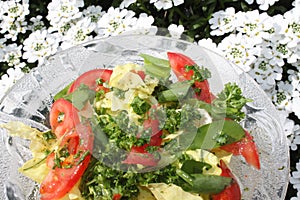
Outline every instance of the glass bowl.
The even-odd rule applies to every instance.
[[[158,35],[123,35],[95,40],[58,53],[48,58],[44,64],[36,68],[19,80],[4,96],[0,101],[0,123],[12,121],[21,121],[42,131],[48,129],[48,114],[55,94],[84,72],[99,67],[110,67],[127,62],[142,63],[142,59],[138,56],[141,52],[160,57],[166,57],[166,51],[180,52],[192,58],[195,62],[208,68],[212,73],[212,77],[209,81],[213,93],[219,93],[226,82],[236,82],[242,89],[245,96],[254,100],[245,107],[246,119],[241,123],[245,128],[251,131],[259,150],[261,165],[261,169],[257,170],[247,165],[241,156],[233,157],[230,167],[237,178],[241,188],[243,199],[267,200],[284,199],[287,189],[289,173],[289,154],[286,136],[284,134],[278,113],[267,96],[259,87],[253,79],[236,66],[226,61],[223,57],[212,51],[187,41]],[[18,172],[18,168],[31,156],[28,147],[28,141],[18,138],[10,138],[5,129],[0,129],[0,147],[1,151],[0,162],[1,169],[0,174],[0,199],[38,199],[38,185]]]

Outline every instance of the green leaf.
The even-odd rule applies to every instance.
[[[192,180],[192,185],[187,185],[183,186],[183,189],[190,192],[198,193],[211,194],[215,194],[220,192],[224,190],[225,187],[231,184],[232,180],[232,178],[215,175],[194,174],[191,174]]]
[[[242,91],[240,87],[235,83],[229,83],[225,84],[224,88],[218,95],[217,93],[217,97],[212,103],[212,111],[216,114],[226,114],[226,117],[233,119],[239,120],[243,119],[245,115],[242,109],[245,105],[247,102],[251,102],[252,100],[247,98],[242,95]]]
[[[68,85],[54,96],[54,100],[56,101],[56,100],[61,98],[66,95],[69,88],[72,84],[73,82]]]
[[[83,84],[81,84],[75,91],[67,95],[63,96],[64,99],[68,100],[79,110],[81,110],[89,100],[91,102],[94,100],[95,96],[95,91],[89,89],[89,87]]]
[[[164,59],[159,58],[145,54],[140,54],[140,55],[144,60],[144,66],[146,70],[146,73],[150,75],[159,79],[167,79],[170,75],[171,67],[170,69],[169,61]]]
[[[192,90],[191,85],[188,81],[185,81],[181,82],[177,82],[169,86],[170,89],[168,90],[162,91],[162,92],[158,94],[158,101],[161,103],[167,102],[178,101],[183,98],[187,97],[187,96]]]
[[[211,168],[211,165],[205,162],[198,161],[192,160],[187,160],[183,162],[181,169],[182,170],[187,173],[191,174],[195,174],[202,173],[204,168],[209,169]]]
[[[136,114],[141,115],[145,114],[151,107],[151,105],[145,101],[146,100],[139,98],[137,95],[133,100],[131,104],[130,105],[133,109],[133,110]]]
[[[241,126],[241,125],[234,121],[230,120],[219,120],[203,126],[199,128],[197,133],[192,143],[189,148],[190,149],[205,149],[209,150],[220,146],[232,143],[238,141],[244,137],[245,135],[244,129]]]

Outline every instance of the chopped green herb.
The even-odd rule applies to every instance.
[[[139,98],[141,97],[136,96],[133,100],[131,104],[130,104],[133,109],[133,110],[136,114],[141,115],[145,114],[151,107],[151,105],[145,101],[146,100]]]
[[[211,73],[208,69],[203,67],[203,66],[201,67],[197,65],[188,65],[184,67],[187,72],[191,70],[194,72],[192,78],[193,81],[198,81],[200,82],[205,80],[209,78],[211,78]]]
[[[48,140],[55,139],[56,138],[55,134],[50,130],[48,131],[47,131],[43,133],[43,137],[45,141],[50,141]]]
[[[217,114],[222,114],[222,113],[226,114],[226,117],[233,119],[240,120],[244,118],[245,114],[242,110],[242,109],[245,105],[247,102],[251,102],[252,100],[247,98],[242,95],[242,91],[240,87],[235,83],[229,83],[225,84],[224,89],[218,94],[216,99],[212,102],[212,111]]]

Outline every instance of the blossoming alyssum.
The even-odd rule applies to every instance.
[[[41,64],[43,63],[45,58],[56,53],[59,45],[60,39],[57,33],[49,33],[48,30],[38,30],[36,31],[31,33],[28,38],[24,40],[24,44],[23,51],[24,49],[23,58],[26,59],[28,63],[33,63],[37,61]]]

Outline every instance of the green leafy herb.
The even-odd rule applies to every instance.
[[[192,177],[191,178],[191,181],[187,182],[189,184],[183,184],[182,187],[185,190],[191,192],[198,193],[211,194],[215,194],[220,192],[224,190],[225,187],[231,184],[232,180],[232,178],[215,175],[194,174],[192,174],[188,176]]]
[[[75,91],[69,94],[64,96],[63,98],[70,101],[78,110],[80,110],[85,106],[86,102],[90,101],[91,102],[94,100],[95,96],[95,91],[89,89],[89,87],[83,84],[81,84]]]
[[[50,130],[48,131],[47,131],[42,134],[45,141],[50,141],[48,140],[55,139],[56,138],[55,134]]]
[[[164,59],[159,58],[145,54],[140,54],[140,55],[144,60],[144,66],[146,70],[146,73],[150,75],[159,79],[167,79],[170,75],[171,67],[170,69],[169,61]]]
[[[242,110],[246,103],[253,101],[250,99],[246,98],[242,95],[242,91],[240,87],[235,83],[229,83],[225,84],[224,89],[218,94],[216,99],[212,102],[212,108],[214,113],[219,114],[225,113],[228,118],[239,120],[243,119],[245,116],[244,112]]]
[[[199,128],[197,133],[192,143],[189,148],[190,149],[206,149],[210,150],[210,149],[218,147],[225,144],[229,144],[237,141],[244,137],[245,135],[244,129],[241,126],[241,125],[234,121],[230,120],[219,120],[203,126]],[[220,136],[221,138],[226,140],[220,142]]]
[[[188,65],[184,67],[187,72],[191,70],[194,72],[192,78],[193,81],[198,81],[200,82],[205,80],[209,78],[211,78],[211,73],[208,69],[203,67],[203,66],[201,67],[197,65]]]
[[[131,104],[130,104],[133,109],[133,110],[136,114],[141,115],[145,114],[151,107],[151,105],[145,101],[146,100],[139,98],[137,95],[133,100]]]
[[[56,101],[57,99],[61,98],[67,94],[67,92],[72,84],[73,82],[68,85],[54,96],[54,100]]]
[[[177,82],[170,85],[168,90],[165,90],[158,94],[158,101],[161,103],[176,101],[178,101],[188,97],[191,92],[193,91],[191,87],[191,85],[188,81],[185,81],[181,82]]]
[[[211,168],[211,165],[205,162],[198,161],[192,160],[187,160],[183,162],[181,169],[182,170],[187,173],[191,174],[202,173],[204,168],[205,169],[207,170]]]

